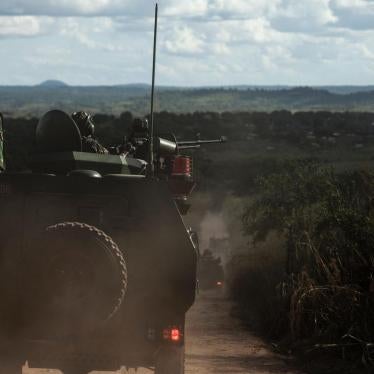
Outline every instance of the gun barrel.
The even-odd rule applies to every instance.
[[[197,149],[203,144],[222,143],[226,141],[226,138],[222,137],[220,139],[212,140],[203,140],[187,141],[175,142],[171,140],[160,137],[156,137],[155,140],[155,147],[159,155],[165,156],[170,155],[174,155],[178,153],[178,150]]]
[[[187,145],[180,145],[178,142],[178,149],[180,150],[195,149],[199,149],[200,147],[200,145],[199,144]]]
[[[178,141],[177,143],[179,148],[186,146],[193,146],[197,145],[208,144],[221,143],[226,142],[226,138],[224,137],[219,138],[221,139],[207,140],[203,140],[185,141]]]

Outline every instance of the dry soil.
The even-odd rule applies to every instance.
[[[267,344],[243,327],[239,321],[230,315],[231,303],[224,296],[223,290],[218,290],[199,293],[194,307],[188,312],[186,331],[186,374],[216,374],[220,373],[231,374],[242,374],[246,373],[257,374],[304,374],[291,366],[285,358],[272,352]],[[57,374],[56,371],[44,369],[32,369],[24,367],[23,374]],[[139,369],[136,373],[141,374],[152,372],[145,369]],[[121,369],[122,374],[126,373],[125,369]],[[98,374],[104,374],[104,372],[94,372]],[[131,369],[128,373],[135,373]]]

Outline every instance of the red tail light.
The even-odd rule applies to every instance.
[[[180,339],[180,333],[179,329],[177,329],[175,328],[171,330],[171,340],[175,342],[178,342]]]
[[[163,330],[163,339],[169,341],[174,342],[178,342],[182,340],[182,333],[180,329],[175,327],[171,328],[167,328]]]

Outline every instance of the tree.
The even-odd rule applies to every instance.
[[[334,341],[353,331],[362,340],[370,340],[374,339],[373,302],[372,298],[374,267],[374,174],[366,171],[348,172],[340,175],[313,162],[298,162],[286,164],[282,170],[258,181],[257,199],[245,210],[243,217],[243,226],[245,233],[252,236],[255,241],[263,241],[273,230],[285,236],[288,253],[288,288],[290,329],[295,337],[317,336]]]

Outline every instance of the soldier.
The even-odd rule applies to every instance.
[[[104,147],[93,137],[94,133],[94,129],[95,127],[91,116],[87,113],[82,111],[77,111],[79,112],[74,112],[71,116],[74,121],[78,127],[81,135],[82,141],[82,151],[85,152],[95,153],[102,154],[108,154],[108,150]]]
[[[145,160],[147,159],[148,151],[149,151],[148,147],[149,141],[149,131],[148,120],[144,118],[145,119],[139,118],[135,118],[133,121],[131,133],[129,137],[129,142],[128,146],[129,148],[129,152],[134,155],[135,158],[139,158]]]
[[[133,122],[132,127],[133,136],[137,138],[143,137],[144,138],[148,138],[149,132],[149,128],[148,121],[145,117],[144,119],[140,118],[134,118]]]
[[[114,145],[109,148],[109,153],[118,155],[123,154],[128,154],[136,158],[145,159],[148,152],[149,131],[147,119],[135,118],[132,124],[131,131],[128,137],[124,136],[122,144],[118,145]]]

